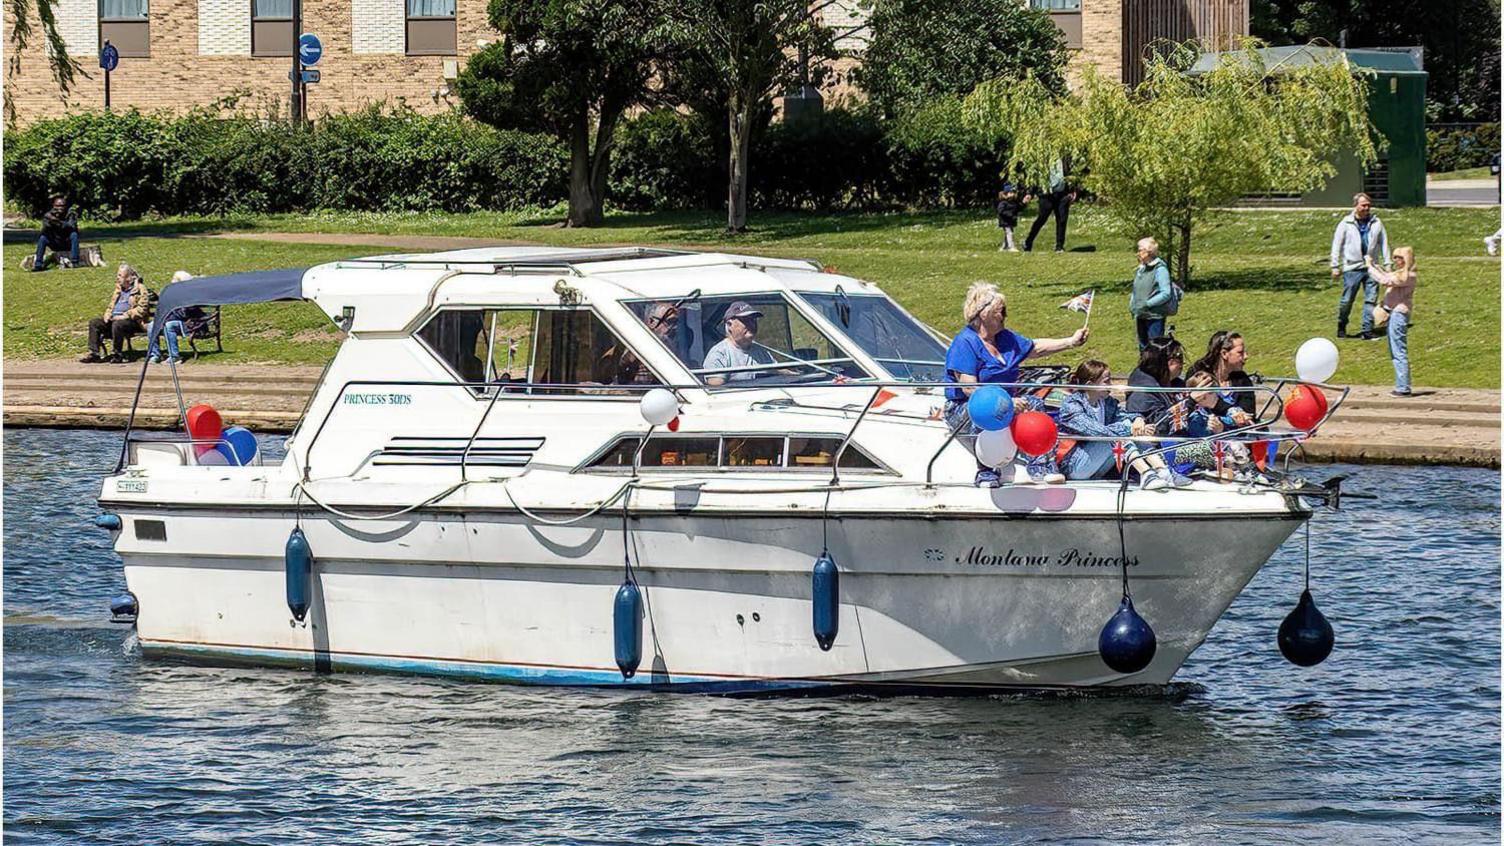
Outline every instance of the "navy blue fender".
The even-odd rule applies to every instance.
[[[632,679],[640,665],[642,630],[642,598],[640,588],[632,581],[623,581],[615,596],[613,607],[614,650],[616,663],[624,679]]]
[[[288,607],[295,619],[300,622],[304,620],[311,603],[311,575],[313,559],[308,540],[300,528],[295,528],[289,536],[285,550],[286,599]]]
[[[826,550],[815,561],[812,572],[813,632],[818,645],[824,652],[831,649],[839,631],[839,570],[832,556]]]

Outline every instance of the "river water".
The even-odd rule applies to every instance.
[[[1135,696],[1022,696],[961,699],[734,699],[526,688],[419,678],[188,666],[141,660],[130,647],[128,627],[107,624],[107,603],[125,584],[104,532],[91,527],[99,481],[119,450],[118,433],[9,429],[4,436],[4,834],[13,843],[572,843],[1169,842],[1498,843],[1500,835],[1500,476],[1494,471],[1455,468],[1315,467],[1310,478],[1353,472],[1348,490],[1378,494],[1315,520],[1312,591],[1337,630],[1337,650],[1321,667],[1301,670],[1283,661],[1274,643],[1275,629],[1299,595],[1303,544],[1298,533],[1259,574],[1164,694]]]

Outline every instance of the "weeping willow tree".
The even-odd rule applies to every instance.
[[[49,68],[60,93],[67,94],[81,69],[78,62],[69,56],[65,42],[59,30],[54,8],[54,0],[4,0],[10,27],[7,48],[9,55],[5,87],[6,91],[4,110],[6,123],[13,123],[15,118],[14,98],[11,89],[11,80],[21,72],[23,55],[36,40],[39,34],[46,47]]]
[[[1132,88],[1101,78],[1089,66],[1075,91],[1060,97],[1035,79],[996,80],[979,85],[966,100],[963,119],[973,128],[1010,141],[1010,168],[1043,185],[1053,163],[1069,156],[1079,185],[1102,198],[1108,211],[1134,232],[1156,236],[1182,287],[1190,282],[1193,231],[1206,217],[1248,195],[1277,191],[1303,192],[1321,186],[1335,174],[1337,151],[1348,151],[1365,168],[1377,161],[1376,134],[1367,117],[1368,80],[1331,48],[1309,47],[1283,63],[1268,64],[1256,41],[1247,41],[1239,51],[1200,58],[1191,43],[1161,51],[1148,61],[1144,82]]]

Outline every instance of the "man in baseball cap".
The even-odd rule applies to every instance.
[[[756,343],[758,321],[764,315],[745,301],[735,301],[726,310],[722,318],[725,337],[708,351],[703,365],[706,370],[719,371],[734,371],[707,374],[704,378],[707,385],[717,386],[729,381],[742,381],[756,378],[762,371],[738,371],[734,369],[775,363],[775,359],[766,348]]]

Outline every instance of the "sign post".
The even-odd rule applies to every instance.
[[[297,67],[297,77],[294,82],[300,93],[299,99],[302,112],[299,120],[306,120],[307,94],[307,83],[318,82],[319,72],[306,70],[304,66],[311,66],[318,63],[322,55],[322,45],[317,36],[311,33],[303,33],[298,39],[295,49],[295,63]]]
[[[118,66],[119,60],[118,49],[112,45],[109,40],[105,40],[104,44],[100,52],[99,61],[100,66],[104,71],[104,105],[106,110],[111,109],[111,72]]]
[[[290,119],[293,127],[301,127],[303,116],[303,88],[300,80],[301,72],[301,63],[299,53],[299,45],[295,43],[291,45],[292,63],[289,78],[291,82],[290,113]],[[301,32],[302,16],[302,0],[292,0],[292,34]]]

